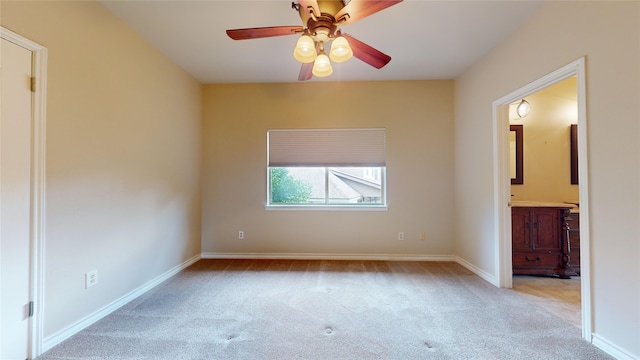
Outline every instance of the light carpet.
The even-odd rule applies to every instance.
[[[40,360],[79,359],[546,359],[612,359],[608,355],[581,338],[580,329],[545,310],[514,291],[496,288],[458,264],[450,262],[340,261],[317,260],[201,260],[177,275],[43,354]]]

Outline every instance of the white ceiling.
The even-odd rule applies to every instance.
[[[296,82],[301,65],[291,56],[298,36],[290,36],[234,41],[225,34],[226,29],[289,25],[298,26],[302,24],[298,13],[291,8],[291,0],[256,1],[186,0],[169,1],[163,0],[123,1],[101,0],[104,5],[133,28],[158,49],[202,83],[241,83]],[[331,76],[321,79],[314,77],[311,81],[352,81],[454,79],[516,29],[542,5],[544,1],[442,1],[407,0],[351,24],[342,26],[342,31],[391,56],[391,63],[379,70],[355,58],[340,64],[333,64],[334,72]]]

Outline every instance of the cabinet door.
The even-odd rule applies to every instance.
[[[536,209],[532,214],[533,236],[533,241],[532,245],[534,250],[545,250],[560,251],[561,247],[560,236],[560,232],[562,228],[559,211],[555,209]]]
[[[531,250],[530,237],[530,213],[528,209],[518,208],[512,208],[512,250],[516,251],[519,250]]]

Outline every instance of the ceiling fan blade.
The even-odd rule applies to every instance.
[[[401,0],[351,0],[348,4],[341,9],[334,17],[341,25],[352,23],[403,1]],[[341,21],[344,17],[344,21]]]
[[[341,35],[346,38],[353,52],[353,56],[370,65],[378,69],[383,67],[391,61],[391,57],[364,43],[346,34]]]
[[[301,67],[298,79],[299,81],[303,81],[310,80],[312,77],[312,71],[314,63],[312,62],[308,62],[310,63],[303,63]]]
[[[311,8],[316,16],[320,16],[320,12],[317,0],[299,0],[298,2],[300,6],[300,8],[305,10],[305,12],[310,14],[309,8]]]
[[[298,33],[302,33],[305,29],[301,26],[275,26],[273,27],[247,28],[245,29],[236,29],[226,30],[227,35],[231,38],[235,40],[243,40],[250,39],[271,37],[288,35],[292,35]]]

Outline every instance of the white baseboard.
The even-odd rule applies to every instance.
[[[640,357],[632,355],[624,349],[621,349],[620,347],[596,334],[592,334],[592,344],[615,358],[619,360],[636,360],[640,359]]]
[[[450,255],[427,255],[389,254],[342,254],[320,253],[202,253],[202,259],[273,259],[296,260],[370,260],[393,261],[456,261],[454,256]]]
[[[41,348],[43,353],[47,351],[82,330],[98,321],[124,305],[150,290],[200,259],[202,255],[198,254],[139,287],[100,309],[65,328],[43,339],[43,343]]]
[[[499,287],[499,282],[498,278],[494,275],[490,274],[474,265],[462,258],[455,256],[455,261],[472,272],[493,285]]]

